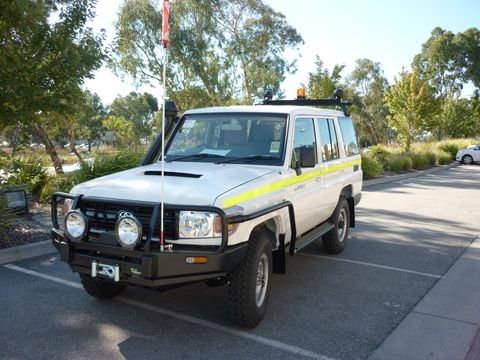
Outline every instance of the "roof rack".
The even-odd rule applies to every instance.
[[[342,102],[343,90],[337,88],[333,94],[333,98],[325,99],[307,99],[303,96],[298,96],[297,99],[289,100],[272,100],[272,91],[268,88],[264,94],[263,105],[282,105],[305,106],[333,106],[341,108],[345,116],[351,116],[348,107],[353,104],[349,102]]]

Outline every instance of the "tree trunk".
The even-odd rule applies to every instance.
[[[76,156],[81,163],[83,160],[81,156],[78,152],[75,146],[76,139],[74,130],[72,129],[68,132],[69,136],[70,146],[71,152],[73,152]]]
[[[42,142],[45,145],[47,153],[48,153],[52,161],[56,174],[64,174],[63,169],[61,161],[56,151],[55,147],[49,138],[47,134],[40,124],[36,123],[33,126]]]

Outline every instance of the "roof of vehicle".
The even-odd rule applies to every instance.
[[[211,107],[188,110],[183,114],[197,114],[241,112],[246,113],[273,113],[297,115],[310,115],[340,117],[344,117],[343,112],[331,109],[320,108],[316,108],[304,106],[278,105],[246,105],[242,106]]]

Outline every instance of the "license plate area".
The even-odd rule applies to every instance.
[[[119,265],[113,265],[98,263],[97,261],[93,260],[91,266],[91,274],[92,278],[96,277],[107,278],[112,280],[116,282],[120,281],[120,269]]]

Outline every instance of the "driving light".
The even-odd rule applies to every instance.
[[[142,225],[133,215],[129,214],[122,217],[120,217],[116,224],[115,229],[116,238],[118,243],[123,247],[129,249],[133,249],[138,243],[142,237]]]
[[[179,232],[180,238],[208,237],[214,237],[213,228],[215,213],[192,211],[181,211],[179,218]]]
[[[85,236],[87,229],[87,220],[85,216],[78,210],[73,210],[68,212],[65,218],[65,230],[69,238],[73,240],[77,241],[81,239]]]

